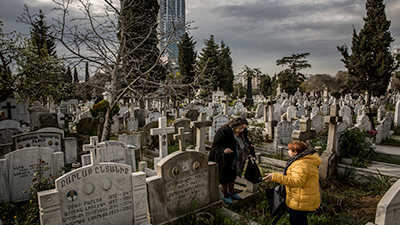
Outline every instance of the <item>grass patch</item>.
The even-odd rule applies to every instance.
[[[400,140],[389,138],[387,139],[381,143],[381,145],[385,145],[394,146],[400,147]]]

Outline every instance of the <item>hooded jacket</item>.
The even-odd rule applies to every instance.
[[[295,161],[289,166],[285,175],[277,173],[273,173],[271,182],[276,182],[286,186],[286,205],[290,208],[295,210],[304,211],[315,211],[319,207],[321,203],[319,181],[319,173],[318,166],[322,164],[322,160],[318,154],[314,153],[314,154],[304,156]]]

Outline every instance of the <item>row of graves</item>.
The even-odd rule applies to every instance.
[[[89,144],[83,146],[83,150],[90,152],[79,159],[78,149],[76,140],[64,137],[64,131],[56,128],[44,128],[29,132],[21,126],[7,120],[0,122],[0,129],[6,122],[8,127],[14,126],[17,131],[11,135],[11,144],[7,144],[9,150],[0,161],[1,174],[0,195],[2,201],[24,201],[29,197],[23,190],[28,190],[35,170],[44,166],[45,174],[60,176],[56,181],[56,189],[39,193],[39,199],[42,224],[111,224],[137,224],[146,223],[159,224],[173,219],[194,208],[199,209],[220,203],[216,164],[208,162],[205,149],[218,128],[227,122],[232,115],[245,115],[246,111],[239,101],[231,108],[226,97],[222,97],[219,102],[213,102],[208,108],[197,105],[178,110],[164,110],[163,114],[143,109],[131,109],[127,107],[122,122],[118,126],[126,130],[126,126],[133,125],[129,130],[138,131],[119,135],[119,141],[109,141],[98,143],[97,137],[92,137]],[[287,98],[283,93],[276,101],[269,100],[264,104],[259,103],[251,121],[266,123],[265,134],[274,141],[273,147],[268,148],[257,146],[257,154],[259,165],[283,168],[285,164],[284,160],[280,162],[259,154],[268,151],[286,153],[282,149],[293,139],[308,140],[328,124],[329,136],[327,149],[322,155],[321,177],[326,177],[342,168],[337,161],[341,151],[337,148],[340,131],[353,126],[371,129],[371,125],[360,100],[344,99],[337,101],[332,98],[321,100],[300,94]],[[376,143],[389,137],[390,124],[398,118],[400,101],[396,105],[395,117],[380,107],[378,114],[378,121]],[[147,168],[147,163],[142,161],[136,165],[138,149],[154,161],[154,170]],[[66,164],[78,162],[80,159],[83,166],[63,175],[60,169]],[[172,138],[179,142],[180,151],[168,155],[167,150]],[[175,120],[172,125],[167,123],[167,111],[174,113]],[[83,114],[75,111],[73,120],[81,122]],[[247,183],[247,191],[254,192],[258,187]],[[357,122],[352,124],[351,114],[357,114]],[[193,144],[188,149],[185,139]],[[95,120],[97,127],[101,120]],[[142,123],[144,128],[137,129]],[[44,124],[38,123],[39,128]]]

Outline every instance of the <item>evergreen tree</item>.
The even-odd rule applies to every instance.
[[[367,0],[366,5],[366,17],[364,17],[364,25],[358,35],[354,27],[352,41],[351,54],[348,53],[348,47],[344,45],[337,47],[343,56],[342,61],[347,69],[350,76],[348,82],[348,86],[352,87],[354,91],[362,94],[366,93],[366,105],[369,106],[370,104],[371,95],[379,96],[384,95],[392,74],[396,67],[394,60],[390,53],[389,49],[390,45],[394,40],[391,36],[389,29],[391,22],[386,19],[384,0]]]
[[[281,85],[281,89],[290,94],[294,94],[305,78],[304,74],[300,73],[299,71],[307,68],[311,68],[311,66],[307,60],[303,59],[310,55],[310,53],[295,53],[288,57],[284,57],[276,61],[277,65],[287,66],[288,68],[278,73],[278,78],[277,82]]]
[[[275,87],[275,79],[270,77],[271,76],[265,75],[261,75],[261,79],[260,88],[261,94],[266,98],[271,95],[273,95],[276,88]]]
[[[73,82],[74,83],[79,83],[78,73],[76,67],[74,68],[73,79],[74,77]]]
[[[70,68],[68,65],[67,70],[65,73],[64,80],[69,83],[72,83],[72,73]]]
[[[40,50],[46,47],[46,53],[52,56],[56,56],[56,46],[54,38],[50,36],[49,30],[50,26],[47,26],[44,13],[40,9],[39,13],[32,23],[32,27],[30,31],[31,37],[33,41],[34,45],[36,45],[38,52],[40,52],[44,53],[45,52]]]
[[[183,78],[182,82],[184,83],[182,84],[189,84],[193,82],[196,74],[195,70],[195,66],[197,53],[195,50],[195,45],[196,43],[197,42],[193,41],[193,37],[189,37],[188,33],[185,33],[181,38],[177,46],[178,48],[178,60],[179,72],[180,74]],[[186,92],[190,91],[188,87],[185,91]]]
[[[124,52],[125,52],[123,60],[130,68],[125,67],[124,70],[133,70],[136,72],[132,76],[127,78],[127,81],[130,82],[150,69],[158,59],[158,56],[160,51],[157,46],[158,43],[157,32],[159,5],[157,0],[127,0],[122,2],[123,6],[121,11],[120,28],[120,38],[124,46]],[[160,62],[145,79],[155,82],[159,82],[165,79],[167,72],[165,68]],[[144,89],[148,89],[148,85],[143,83],[136,88]],[[155,91],[152,88],[151,91]]]
[[[199,60],[197,65],[199,73],[204,72],[202,78],[201,76],[200,84],[202,88],[210,91],[212,90],[216,90],[220,85],[219,81],[216,77],[220,76],[218,66],[219,68],[219,46],[215,43],[213,34],[209,39],[205,41],[205,46],[199,56]]]
[[[231,93],[233,90],[233,85],[234,77],[232,65],[233,61],[231,57],[230,47],[229,49],[228,45],[227,47],[223,41],[221,41],[221,47],[219,57],[219,76],[217,77],[216,78],[219,85],[220,90],[224,91],[225,94]]]

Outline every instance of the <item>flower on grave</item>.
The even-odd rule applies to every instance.
[[[367,134],[371,137],[373,137],[379,132],[376,130],[366,130]]]

